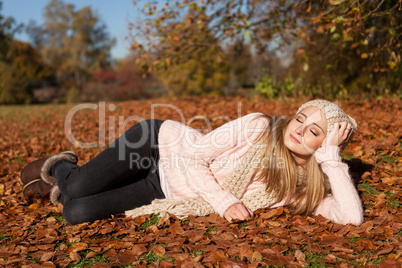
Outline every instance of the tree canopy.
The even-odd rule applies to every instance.
[[[59,0],[51,0],[45,8],[43,25],[37,25],[33,23],[28,27],[28,31],[37,48],[41,51],[46,62],[56,70],[56,76],[58,81],[70,88],[81,89],[83,83],[88,79],[91,72],[110,67],[112,61],[110,54],[110,50],[115,43],[114,39],[110,37],[105,24],[101,20],[99,16],[89,6],[76,10],[74,4],[66,4]]]
[[[146,70],[177,66],[191,60],[202,47],[208,45],[202,42],[193,42],[190,37],[208,34],[212,37],[210,45],[223,47],[240,39],[251,46],[254,54],[261,53],[267,50],[272,50],[293,60],[289,72],[302,78],[305,83],[321,83],[323,79],[336,78],[339,84],[351,84],[359,80],[368,80],[371,82],[358,86],[370,87],[380,78],[387,79],[394,88],[401,88],[392,78],[401,74],[401,53],[402,23],[401,0],[379,1],[333,0],[326,1],[318,0],[263,0],[184,0],[182,1],[166,1],[164,5],[159,1],[136,1],[140,14],[130,27],[133,39],[132,49],[143,55],[143,65]]]

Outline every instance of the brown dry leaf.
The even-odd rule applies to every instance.
[[[260,216],[260,218],[264,219],[265,220],[277,215],[277,211],[276,209],[272,209],[270,210],[266,213],[262,213]]]
[[[68,254],[72,252],[78,252],[84,250],[88,248],[88,245],[85,243],[76,243],[72,245],[68,248],[68,249],[66,253]]]
[[[134,220],[136,223],[141,224],[145,223],[147,220],[145,216],[138,216],[140,217],[136,217]]]
[[[222,265],[222,267],[228,268],[235,267],[241,268],[243,267],[247,267],[246,263],[244,261],[233,259],[225,259]]]
[[[148,226],[146,229],[146,233],[157,233],[159,232],[159,228],[155,225],[150,225],[152,226]]]
[[[74,251],[70,253],[69,254],[69,255],[72,261],[73,260],[75,262],[79,262],[81,259],[80,255],[75,251]]]
[[[219,249],[215,251],[215,255],[214,256],[215,260],[220,261],[226,259],[227,257],[224,251],[220,249]]]
[[[126,253],[127,252],[122,252],[117,254],[117,257],[120,263],[120,265],[125,265],[133,263],[138,257],[132,254]]]
[[[30,210],[37,210],[40,206],[40,204],[38,203],[34,203],[32,204],[27,208]]]
[[[97,256],[97,252],[93,251],[89,252],[88,254],[86,254],[85,258],[89,259],[95,256],[96,254]]]
[[[384,259],[384,260],[380,262],[379,267],[382,268],[397,268],[401,267],[401,262],[396,262],[398,261],[388,259]]]
[[[393,185],[394,183],[394,182],[393,178],[389,177],[385,178],[383,178],[382,181],[382,183],[384,183],[388,185]]]
[[[253,261],[258,260],[262,260],[263,257],[261,253],[257,251],[254,251],[252,256],[252,260],[255,260]]]
[[[287,207],[257,210],[253,219],[247,221],[230,223],[215,213],[202,217],[191,216],[180,220],[173,216],[160,219],[157,225],[152,225],[144,230],[140,225],[150,220],[150,215],[131,219],[118,214],[109,219],[71,226],[61,218],[63,206],[51,206],[48,196],[30,204],[22,200],[22,186],[18,179],[25,163],[66,150],[76,151],[81,166],[101,152],[103,148],[84,149],[76,147],[66,139],[64,131],[64,119],[71,107],[59,105],[34,107],[26,106],[34,111],[24,116],[19,109],[15,110],[16,121],[4,120],[0,125],[1,137],[0,164],[0,220],[2,224],[0,228],[3,243],[0,247],[0,266],[35,265],[26,258],[26,254],[41,261],[39,265],[51,267],[66,267],[79,258],[80,243],[86,244],[89,252],[85,258],[92,258],[97,254],[107,257],[112,263],[95,263],[94,267],[115,267],[126,263],[133,266],[196,267],[204,266],[239,267],[264,267],[270,265],[297,267],[307,266],[303,254],[324,254],[325,258],[318,260],[322,266],[347,267],[380,262],[380,267],[397,267],[402,260],[400,249],[400,231],[402,227],[402,219],[400,210],[402,187],[401,148],[399,131],[402,127],[402,101],[383,98],[383,100],[341,102],[342,108],[358,121],[359,129],[352,142],[344,151],[345,155],[352,155],[353,159],[346,161],[359,187],[364,209],[364,223],[360,226],[336,224],[321,216],[292,216]],[[251,100],[241,96],[234,97],[196,97],[159,99],[136,101],[116,102],[117,111],[107,111],[105,126],[109,126],[112,117],[137,115],[149,119],[149,107],[156,103],[168,103],[180,108],[186,120],[197,115],[203,115],[211,121],[212,130],[223,124],[228,120],[211,120],[223,115],[233,119],[238,118],[237,105],[241,101],[242,115],[252,112],[269,112],[270,114],[291,116],[304,100],[284,101],[255,99]],[[99,135],[98,112],[78,112],[74,117],[73,132],[77,140],[89,142]],[[163,261],[151,263],[138,259],[140,255],[152,251],[163,257],[163,249],[166,257],[175,257],[177,262]],[[174,109],[162,107],[156,110],[155,118],[182,121]],[[196,119],[190,126],[200,130],[205,129],[205,122]],[[126,130],[136,122],[125,125]],[[294,254],[288,254],[289,249],[294,250]],[[164,247],[155,247],[162,242]],[[68,242],[76,244],[67,247]],[[363,252],[376,252],[375,255]]]
[[[161,261],[159,266],[162,268],[167,268],[176,266],[173,264],[175,263],[170,262],[166,260],[163,260]]]
[[[240,257],[243,261],[244,258],[250,259],[248,260],[251,260],[253,255],[253,251],[250,245],[241,245],[240,248]]]
[[[394,248],[393,246],[385,246],[384,248],[377,252],[378,255],[382,255],[390,253]]]
[[[175,222],[174,223],[170,225],[170,230],[173,236],[174,235],[179,234],[179,235],[183,233],[184,231],[179,222],[177,221]]]
[[[132,249],[131,248],[130,253],[134,255],[135,256],[139,256],[143,253],[148,251],[148,249],[143,245],[134,245]]]
[[[52,252],[47,252],[45,253],[44,253],[40,259],[41,262],[45,262],[49,260],[53,257],[54,253]]]
[[[151,250],[155,253],[156,256],[161,257],[164,255],[165,255],[165,248],[159,245],[155,245]]]

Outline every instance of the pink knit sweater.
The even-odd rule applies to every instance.
[[[208,202],[220,216],[232,205],[241,202],[228,191],[223,190],[221,186],[225,179],[241,161],[242,157],[263,132],[267,128],[268,122],[263,118],[252,120],[261,113],[252,113],[225,124],[205,135],[198,131],[177,121],[167,120],[161,125],[158,139],[160,155],[159,169],[161,180],[161,186],[166,198],[190,198],[200,196]],[[328,146],[316,152],[316,158],[329,178],[333,195],[326,198],[319,204],[315,211],[315,215],[319,214],[338,223],[344,224],[349,223],[360,225],[363,220],[363,212],[361,202],[348,171],[348,166],[342,162],[339,153],[339,148],[335,146]],[[264,183],[252,179],[243,195],[247,195],[261,187],[265,187]],[[271,208],[286,205],[281,202],[271,206]]]

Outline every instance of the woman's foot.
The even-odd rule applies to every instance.
[[[66,160],[71,162],[75,164],[78,162],[78,158],[74,152],[63,152],[50,157],[45,158],[34,161],[30,163],[24,167],[21,173],[21,182],[25,185],[23,189],[23,193],[24,197],[29,204],[34,202],[34,201],[42,198],[46,195],[50,193],[52,203],[57,202],[56,193],[60,192],[57,186],[57,181],[51,174],[51,169],[53,165],[57,162],[62,160]],[[54,188],[57,187],[57,190]]]

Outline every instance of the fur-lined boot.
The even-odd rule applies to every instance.
[[[34,200],[41,199],[44,195],[50,194],[50,199],[53,204],[57,204],[60,195],[60,191],[57,185],[57,180],[52,176],[50,172],[53,165],[57,162],[62,160],[66,160],[75,164],[79,161],[77,155],[73,152],[66,152],[60,153],[53,156],[37,160],[32,162],[23,168],[21,175],[21,182],[25,185],[23,189],[23,194],[28,203],[33,203]]]

